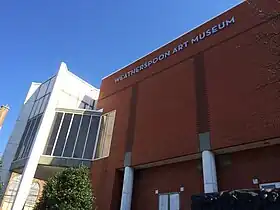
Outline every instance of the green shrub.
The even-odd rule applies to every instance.
[[[39,201],[35,206],[34,210],[90,210],[95,209],[95,204],[92,192],[90,179],[89,176],[89,169],[83,166],[78,168],[69,168],[62,171],[58,173],[54,176],[49,179],[44,187],[43,191],[42,196]]]

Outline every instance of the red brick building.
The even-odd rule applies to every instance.
[[[103,108],[105,113],[116,109],[116,114],[109,156],[92,162],[92,180],[97,200],[98,210],[118,210],[122,202],[122,209],[130,209],[137,210],[152,210],[157,209],[166,202],[178,202],[181,210],[190,209],[190,196],[197,193],[245,188],[256,188],[260,186],[252,181],[256,178],[259,183],[280,182],[280,171],[278,167],[280,160],[280,111],[279,56],[280,28],[279,23],[273,15],[275,11],[280,11],[280,5],[276,0],[266,1],[262,0],[253,5],[245,2],[191,31],[122,69],[103,79],[98,104],[98,108]],[[179,193],[173,196],[159,197],[168,193]]]

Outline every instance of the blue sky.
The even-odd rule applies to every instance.
[[[61,61],[66,62],[70,70],[96,87],[100,86],[101,78],[122,67],[191,29],[208,20],[242,1],[240,0],[141,0],[76,0],[12,1],[1,1],[0,6],[0,84],[1,89],[0,96],[0,104],[9,104],[11,108],[0,134],[0,153],[4,151],[5,145],[10,135],[29,86],[32,81],[40,82],[45,80],[57,71]]]

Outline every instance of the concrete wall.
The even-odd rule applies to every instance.
[[[69,71],[66,71],[64,77],[63,81],[61,81],[60,87],[59,89],[60,93],[59,99],[56,106],[59,108],[70,108],[74,109],[79,108],[84,108],[81,105],[82,101],[87,102],[85,103],[92,104],[93,100],[97,100],[99,95],[99,90],[78,77]]]

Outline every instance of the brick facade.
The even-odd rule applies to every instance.
[[[103,108],[105,113],[116,109],[116,118],[111,148],[109,157],[92,162],[92,181],[99,209],[106,210],[119,210],[125,153],[131,153],[131,166],[135,168],[135,174],[132,204],[132,210],[143,209],[158,209],[158,201],[155,189],[164,192],[179,191],[181,185],[185,190],[180,194],[181,204],[181,209],[188,209],[190,204],[190,195],[203,192],[203,187],[199,141],[198,135],[209,131],[211,149],[216,155],[219,190],[258,187],[252,184],[252,179],[257,176],[263,182],[280,181],[279,169],[275,168],[275,164],[280,161],[277,150],[279,146],[269,146],[271,141],[279,143],[280,129],[280,109],[278,73],[273,68],[279,61],[279,55],[275,53],[280,48],[276,43],[280,36],[280,29],[274,25],[275,19],[268,15],[264,18],[256,13],[256,8],[244,2],[230,10],[146,56],[106,78],[102,82],[98,104],[98,108]],[[174,54],[131,76],[116,83],[115,79],[158,56],[177,47],[182,43],[193,38],[216,25],[235,17],[235,22],[217,33]],[[275,1],[269,2],[262,0],[256,2],[266,11],[280,11],[280,5]],[[242,181],[232,180],[233,174]]]

